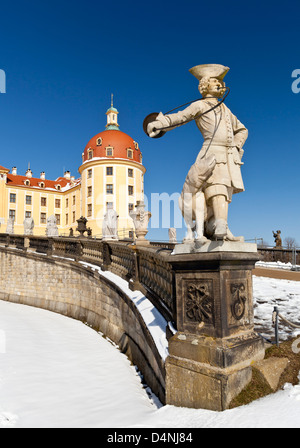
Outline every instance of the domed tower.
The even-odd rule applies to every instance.
[[[134,208],[137,202],[144,199],[144,184],[143,177],[146,170],[142,164],[142,155],[138,143],[119,129],[118,118],[118,110],[112,105],[106,112],[107,122],[105,130],[94,136],[87,144],[82,155],[82,165],[78,168],[81,175],[81,207],[82,213],[88,220],[88,225],[92,230],[93,236],[101,236],[104,215],[109,208],[113,208],[118,213],[118,234],[120,239],[129,237],[134,228],[132,220],[129,215]]]

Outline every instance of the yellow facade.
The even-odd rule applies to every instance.
[[[24,234],[24,218],[33,218],[34,222],[33,235],[46,235],[47,220],[51,215],[55,216],[59,234],[66,236],[70,234],[70,228],[76,236],[77,221],[82,215],[88,219],[87,225],[92,231],[92,236],[101,238],[103,218],[107,208],[112,208],[118,212],[118,233],[119,239],[129,237],[134,229],[133,222],[129,215],[139,200],[143,200],[144,192],[144,178],[145,169],[141,162],[141,158],[137,143],[133,141],[129,148],[124,148],[132,159],[125,157],[100,157],[88,156],[79,168],[80,178],[75,180],[67,171],[64,178],[59,178],[54,181],[46,180],[43,172],[39,178],[33,177],[30,170],[23,176],[18,175],[14,167],[12,171],[0,166],[0,233],[6,233],[8,218],[14,218],[14,234]],[[99,135],[101,141],[113,135],[113,139],[118,145],[114,153],[119,154],[123,136],[128,136],[114,127],[112,132],[108,133],[105,131],[97,135],[97,144],[99,144]],[[112,119],[112,112],[116,118],[115,109],[111,108],[107,113],[107,129],[112,129],[109,123]],[[101,148],[105,152],[105,147]]]

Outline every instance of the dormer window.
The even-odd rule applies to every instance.
[[[133,158],[133,150],[131,149],[127,149],[127,157],[131,159]]]
[[[137,142],[134,141],[134,145],[136,150],[139,150],[139,146]]]
[[[107,148],[106,146],[106,156],[108,157],[112,157],[113,155],[113,147],[108,146]]]
[[[101,146],[102,144],[102,138],[100,137],[98,138],[97,139],[97,146]]]
[[[26,186],[30,186],[30,180],[26,179],[24,182],[24,183]]]
[[[93,157],[93,150],[92,149],[88,149],[88,160],[91,160]]]
[[[45,183],[44,182],[40,182],[39,185],[40,188],[45,188]]]
[[[60,184],[56,184],[55,187],[59,192],[61,189],[61,185]]]

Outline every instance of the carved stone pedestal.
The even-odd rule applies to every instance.
[[[253,331],[252,270],[258,257],[253,248],[248,253],[234,252],[220,252],[174,255],[173,265],[176,281],[177,333],[169,339],[169,356],[166,362],[166,403],[178,406],[201,408],[220,411],[228,408],[231,401],[251,380],[252,372],[251,363],[264,358],[264,341]]]

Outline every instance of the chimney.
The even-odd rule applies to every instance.
[[[26,177],[28,178],[32,178],[32,173],[31,169],[28,169],[26,172]]]
[[[40,174],[40,178],[41,180],[45,180],[45,172],[41,172]]]
[[[70,171],[65,171],[64,176],[65,179],[70,180],[71,176]]]
[[[12,175],[16,176],[17,174],[17,167],[13,167],[12,170]]]

